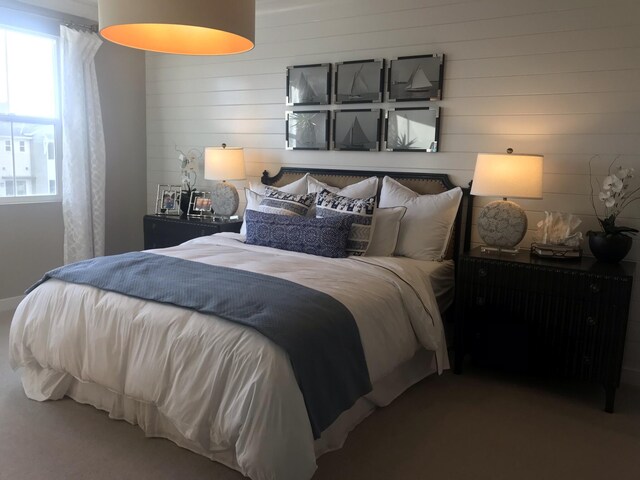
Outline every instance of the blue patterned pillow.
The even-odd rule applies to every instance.
[[[245,215],[245,221],[247,226],[246,243],[321,256],[335,258],[342,258],[347,256],[346,247],[352,220],[346,216],[327,218],[318,218],[273,214],[250,210],[246,210]]]
[[[318,194],[316,205],[316,217],[320,218],[347,217],[352,219],[352,224],[347,244],[347,252],[349,255],[360,256],[365,255],[371,241],[374,225],[373,225],[376,197],[374,196],[364,199],[356,199],[335,194],[325,189]]]
[[[300,195],[284,192],[271,187],[266,187],[265,191],[265,195],[258,207],[258,211],[266,213],[294,216],[305,216],[315,201],[316,193]]]

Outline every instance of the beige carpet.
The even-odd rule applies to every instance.
[[[436,479],[440,480],[591,479],[640,479],[640,391],[630,388],[620,389],[616,414],[610,415],[601,411],[602,392],[599,388],[585,385],[571,386],[504,376],[493,373],[470,371],[461,377],[450,374],[427,379],[411,389],[390,406],[374,413],[350,435],[343,449],[321,457],[314,480]],[[110,420],[105,413],[69,400],[40,403],[27,400],[21,388],[18,377],[9,367],[7,361],[9,317],[0,313],[0,480],[154,479],[242,479],[239,474],[161,439],[147,439],[138,428],[121,421]]]

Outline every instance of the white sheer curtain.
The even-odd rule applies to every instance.
[[[62,143],[62,201],[65,233],[64,238],[64,264],[104,255],[105,229],[105,146],[100,103],[94,58],[102,43],[97,34],[75,30],[61,26],[62,127],[63,136]]]

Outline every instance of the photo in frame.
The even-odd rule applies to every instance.
[[[442,99],[442,87],[444,68],[444,54],[431,54],[433,55],[412,56],[400,57],[390,61],[388,72],[387,93],[389,101],[416,101],[425,100],[430,101]]]
[[[433,153],[438,151],[440,123],[440,109],[436,107],[427,107],[423,108],[400,108],[387,111],[385,123],[385,151],[425,152]]]
[[[333,130],[333,150],[366,151],[379,151],[380,145],[382,118],[382,112],[378,109],[370,110],[344,110],[334,111]]]
[[[189,216],[192,217],[213,217],[212,207],[212,203],[211,192],[195,192],[195,191],[191,193],[190,201]]]
[[[328,105],[331,100],[331,64],[315,64],[309,65],[291,66],[287,67],[286,86],[286,105]]]
[[[167,185],[159,184],[157,188],[157,192],[155,213],[163,215],[181,215],[180,205],[181,191],[182,187],[179,185]]]
[[[369,103],[382,102],[383,96],[384,82],[385,60],[380,60],[371,59],[369,60],[342,62],[336,64],[335,83],[335,104],[360,103]]]
[[[328,111],[288,111],[286,114],[286,150],[328,150],[329,146],[329,127],[330,119]]]

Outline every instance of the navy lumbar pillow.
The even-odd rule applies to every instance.
[[[335,258],[343,258],[347,256],[346,248],[352,222],[351,218],[345,216],[322,218],[282,215],[246,210],[245,215],[245,221],[247,226],[246,243],[321,256]]]

